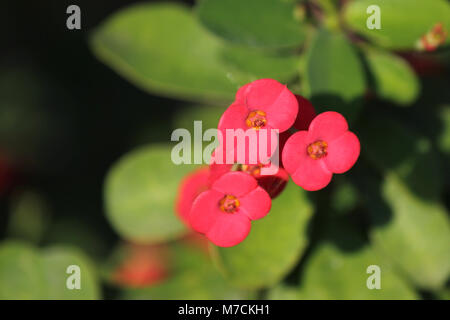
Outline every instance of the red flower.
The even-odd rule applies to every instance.
[[[440,46],[445,43],[447,35],[447,31],[443,28],[443,24],[441,23],[436,23],[430,31],[420,38],[418,45],[419,49],[425,50],[428,51],[434,51]]]
[[[119,285],[124,286],[137,288],[146,287],[157,284],[165,280],[168,276],[168,255],[167,248],[162,245],[150,245],[130,244],[125,247],[125,258],[118,267],[112,274],[112,281]]]
[[[278,129],[280,133],[289,129],[293,124],[296,118],[298,111],[298,104],[293,93],[288,90],[286,86],[273,79],[261,79],[252,82],[240,88],[236,94],[234,110],[229,108],[223,115],[219,123],[219,130],[221,127],[232,128],[242,128],[246,129],[251,128],[269,128]]]
[[[258,140],[256,144],[251,144],[245,147],[245,156],[240,159],[249,164],[253,164],[249,155],[253,155],[257,156],[257,161],[265,163],[267,159],[271,156],[277,147],[277,143],[272,141],[271,130],[276,130],[280,133],[289,129],[295,121],[298,111],[298,104],[294,95],[288,90],[286,86],[272,79],[259,79],[240,88],[237,93],[235,102],[226,109],[219,122],[218,129],[222,133],[221,146],[221,150],[225,154],[239,150],[236,139],[229,149],[226,142],[226,129],[242,129],[245,133],[250,129],[254,129]],[[266,155],[262,155],[264,159],[260,157],[259,152],[261,137],[261,129],[267,130],[267,136]],[[233,159],[236,160],[236,153]],[[222,163],[226,163],[224,158]]]
[[[342,173],[350,169],[356,161],[360,152],[360,144],[358,139],[354,133],[348,131],[348,125],[344,117],[340,114],[336,112],[325,112],[318,115],[311,123],[308,131],[300,131],[292,135],[286,143],[282,154],[283,164],[295,183],[300,186],[309,191],[315,191],[324,188],[331,180],[333,173]]]
[[[192,228],[198,232],[205,234],[207,238],[217,245],[223,247],[228,247],[236,245],[245,239],[250,231],[251,225],[251,220],[256,220],[262,218],[269,212],[271,205],[271,200],[266,191],[259,187],[256,180],[251,176],[242,172],[230,172],[223,175],[212,183],[211,189],[200,194],[195,200],[192,206],[189,218]]]
[[[296,121],[295,121],[293,126],[298,130],[308,130],[308,128],[311,122],[316,116],[317,114],[311,102],[302,96],[298,95],[295,95],[296,98],[298,102],[299,109]]]
[[[181,220],[187,225],[189,226],[188,217],[192,204],[197,196],[202,192],[208,189],[209,169],[208,167],[203,167],[187,175],[181,182],[179,187],[177,200],[176,203],[176,211]]]

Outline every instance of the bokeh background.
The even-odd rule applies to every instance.
[[[450,109],[449,47],[450,3],[445,0],[302,1],[279,0],[125,1],[20,1],[2,1],[0,11],[0,299],[356,299],[449,299],[450,251],[449,201]],[[318,111],[336,110],[349,119],[351,130],[361,138],[362,157],[350,172],[336,176],[326,189],[308,194],[290,182],[283,193],[274,200],[270,216],[254,224],[250,237],[234,248],[218,249],[187,230],[177,218],[173,208],[180,180],[196,166],[174,167],[170,162],[170,135],[175,128],[192,128],[193,120],[203,120],[203,128],[215,127],[223,110],[232,102],[235,91],[245,83],[264,77],[277,79],[311,100]],[[82,271],[82,290],[66,289],[67,265],[78,264]],[[73,3],[81,8],[82,30],[66,29],[66,8]],[[381,6],[382,30],[368,30],[366,7],[372,3]],[[367,289],[367,266],[381,266],[381,290]],[[438,44],[431,51],[423,50],[423,40]]]

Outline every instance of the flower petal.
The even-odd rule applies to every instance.
[[[245,130],[248,129],[245,121],[249,113],[249,109],[244,104],[240,103],[233,103],[225,110],[220,119],[218,125],[218,129],[222,131],[226,129],[236,129],[240,128]],[[226,132],[223,132],[224,137]]]
[[[328,143],[344,134],[348,130],[348,126],[347,122],[343,116],[339,113],[333,111],[329,111],[320,114],[315,117],[311,123],[309,128],[308,133],[309,140],[313,142],[318,140],[322,140]]]
[[[302,161],[306,161],[307,156],[307,147],[309,143],[308,138],[308,131],[299,131],[290,136],[286,142],[283,149],[282,154],[282,162],[284,167],[288,173],[292,175],[297,169]]]
[[[211,162],[210,167],[210,172],[208,182],[209,187],[216,180],[224,174],[232,171],[233,165],[231,164],[218,164],[214,162]]]
[[[261,79],[253,82],[247,87],[243,93],[247,107],[251,110],[261,110],[267,113],[267,124],[281,132],[288,130],[291,127],[295,120],[298,112],[298,103],[293,93],[288,90],[286,86],[273,79]]]
[[[256,220],[262,218],[267,215],[270,210],[271,206],[271,199],[268,193],[261,187],[258,187],[243,197],[239,198],[241,211],[245,214],[252,220]]]
[[[249,88],[252,84],[254,82],[251,82],[239,88],[235,96],[235,102],[240,103],[246,104],[245,103],[245,101],[247,93]]]
[[[255,178],[248,174],[243,172],[233,171],[235,172],[230,172],[223,175],[215,181],[212,185],[212,189],[223,194],[232,195],[239,198],[245,195],[257,187],[257,182]]]
[[[335,139],[328,144],[327,155],[324,160],[329,170],[334,173],[342,173],[348,171],[355,163],[359,156],[360,152],[360,144],[359,140],[355,134],[349,131],[348,131],[339,137],[340,138]]]
[[[202,193],[195,199],[190,212],[188,219],[191,226],[194,230],[198,232],[205,233],[213,226],[221,213],[218,203],[224,196],[224,194],[214,190],[209,190]]]
[[[222,247],[228,247],[236,245],[241,242],[246,238],[250,231],[251,225],[249,218],[243,213],[238,212],[233,214],[221,214],[218,218],[216,222],[212,227],[205,235],[216,245]]]
[[[188,224],[188,217],[193,203],[196,198],[199,194],[207,189],[210,174],[209,172],[209,168],[203,167],[189,174],[181,181],[180,186],[178,191],[178,195],[176,203],[176,211],[181,219],[185,224]]]
[[[332,176],[332,172],[327,169],[326,165],[322,159],[315,160],[307,156],[304,160],[300,161],[299,165],[297,169],[291,176],[295,183],[303,188],[308,191],[316,191],[321,189],[327,186],[331,180]]]

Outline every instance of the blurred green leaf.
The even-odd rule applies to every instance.
[[[395,174],[391,173],[386,176],[381,188],[381,193],[388,206],[376,204],[376,200],[372,200],[369,207],[372,221],[374,225],[371,231],[371,237],[377,249],[387,257],[418,286],[428,289],[438,289],[443,287],[450,274],[450,227],[446,210],[439,202],[432,202],[419,198],[409,190],[407,185],[403,183]]]
[[[175,113],[173,120],[173,128],[186,128],[189,132],[194,133],[194,121],[202,121],[202,129],[205,130],[212,128],[217,128],[219,120],[223,113],[227,109],[224,107],[219,107],[196,105],[187,105]]]
[[[46,296],[47,291],[46,287],[47,285],[43,273],[43,266],[38,252],[31,247],[23,243],[9,241],[3,242],[0,246],[0,299],[16,300],[23,299],[41,299]],[[65,280],[62,284],[65,285]]]
[[[394,272],[392,265],[375,251],[365,239],[363,234],[360,230],[359,224],[349,217],[337,216],[326,219],[319,230],[320,236],[319,242],[314,245],[303,263],[298,290],[298,299],[337,299],[341,300],[354,299],[413,299],[417,297],[412,288],[398,276]],[[369,277],[375,272],[367,267],[377,265],[380,269],[380,289],[369,289],[367,285]]]
[[[52,300],[57,299],[98,299],[100,296],[100,287],[89,260],[81,253],[73,249],[62,247],[56,247],[39,251],[30,246],[20,242],[7,241],[2,243],[0,247],[0,299],[48,299]],[[79,265],[81,272],[81,289],[69,290],[65,284],[70,275],[66,271],[69,265]]]
[[[284,83],[288,82],[297,76],[300,65],[300,56],[292,54],[276,54],[262,51],[257,49],[253,49],[248,47],[227,45],[223,47],[222,55],[223,61],[233,67],[249,74],[255,79],[266,78],[271,78]]]
[[[302,277],[299,293],[299,297],[303,299],[336,299],[340,300],[355,299],[416,299],[417,297],[413,290],[400,279],[389,265],[383,262],[373,249],[355,234],[345,228],[339,228],[340,236],[340,241],[348,241],[352,246],[359,245],[360,247],[356,249],[343,249],[335,244],[327,242],[320,243],[308,258]],[[367,268],[372,265],[376,265],[380,267],[381,271],[381,289],[369,289],[366,283],[371,273],[367,274]]]
[[[8,236],[15,237],[33,242],[38,242],[42,237],[48,223],[49,213],[49,209],[44,199],[38,194],[32,191],[25,191],[15,197],[11,205],[9,221],[7,231]]]
[[[129,289],[124,291],[123,299],[167,299],[171,300],[182,299],[192,300],[199,299],[242,299],[246,297],[244,293],[230,286],[215,268],[206,253],[194,248],[178,244],[172,246],[172,264],[169,266],[172,270],[168,279],[163,283],[143,289]]]
[[[201,121],[201,125],[202,131],[198,134],[203,135],[206,130],[213,129],[217,129],[218,123],[222,114],[227,109],[223,107],[203,106],[187,106],[175,113],[173,120],[173,127],[178,129],[179,128],[183,128],[188,130],[192,136],[196,134],[195,132],[194,121]],[[204,141],[202,145],[204,152],[206,147],[212,152],[219,144],[219,140],[212,137],[210,141]],[[191,143],[191,156],[193,160],[194,152],[197,152],[195,143]]]
[[[233,247],[227,248],[214,247],[215,251],[216,264],[232,284],[245,288],[258,288],[271,286],[281,280],[291,269],[298,260],[307,244],[307,226],[312,213],[312,206],[306,197],[306,193],[291,181],[281,195],[272,202],[272,209],[266,218],[252,222],[252,228],[248,237],[241,243]]]
[[[109,172],[106,180],[104,192],[107,216],[115,230],[123,237],[127,239],[142,242],[159,242],[172,239],[180,235],[185,229],[176,216],[174,210],[175,198],[179,182],[193,167],[188,165],[176,165],[172,162],[170,145],[151,145],[131,152],[118,161]]]
[[[225,39],[237,43],[257,47],[273,48],[294,47],[301,45],[305,38],[305,33],[301,23],[295,16],[295,3],[279,0],[202,0],[198,2],[197,11],[200,21],[212,31]]]
[[[371,41],[380,46],[391,49],[412,49],[416,47],[417,43],[422,36],[427,33],[438,23],[443,23],[446,30],[450,31],[450,6],[448,1],[444,0],[359,0],[355,1],[349,1],[344,10],[343,19],[349,27],[355,31],[366,37]],[[381,25],[381,29],[368,29],[366,22],[371,15],[366,13],[367,8],[372,5],[376,5],[380,7]],[[449,39],[447,36],[447,44]]]
[[[360,107],[359,101],[365,92],[365,81],[362,64],[353,47],[343,34],[330,32],[322,28],[315,36],[313,40],[307,56],[306,78],[305,89],[309,94],[315,107],[322,111],[324,107],[329,107],[336,111],[340,112],[345,116],[351,119],[355,117]]]
[[[88,300],[100,298],[100,288],[97,276],[91,263],[87,257],[76,249],[61,246],[59,247],[53,247],[45,249],[42,253],[42,263],[45,275],[45,281],[47,288],[47,299],[76,300]],[[66,282],[71,274],[66,272],[68,267],[74,264],[80,268],[80,289],[67,289]]]
[[[290,285],[280,284],[273,288],[268,291],[267,298],[271,300],[300,300],[300,296],[297,287]]]
[[[339,14],[339,8],[340,4],[338,1],[334,0],[316,0],[315,4],[316,4],[320,7],[321,13],[321,24],[333,30],[338,30],[340,21]]]
[[[442,290],[437,293],[438,299],[443,300],[450,300],[450,288],[446,288]]]
[[[231,101],[238,87],[251,81],[251,77],[224,65],[219,57],[223,46],[220,41],[204,30],[194,18],[188,8],[179,4],[169,3],[161,4],[137,4],[123,10],[112,16],[95,31],[91,38],[91,46],[98,58],[136,85],[153,93],[193,100],[202,100],[213,99]]]
[[[420,85],[418,80],[414,72],[406,61],[395,55],[385,51],[369,49],[365,51],[369,68],[374,78],[375,90],[378,96],[385,99],[390,100],[400,105],[410,105],[417,97],[419,93]]]

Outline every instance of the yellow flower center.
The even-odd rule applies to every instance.
[[[219,206],[221,210],[227,213],[235,213],[240,205],[240,203],[238,199],[235,196],[231,195],[225,195],[219,202]]]
[[[254,110],[256,111],[251,111],[248,115],[246,121],[247,126],[256,130],[258,130],[266,125],[267,121],[266,118],[266,114],[264,111],[258,110]]]
[[[315,160],[325,157],[327,154],[327,149],[328,145],[325,141],[319,140],[315,142],[310,144],[307,148],[307,152],[310,157]]]

